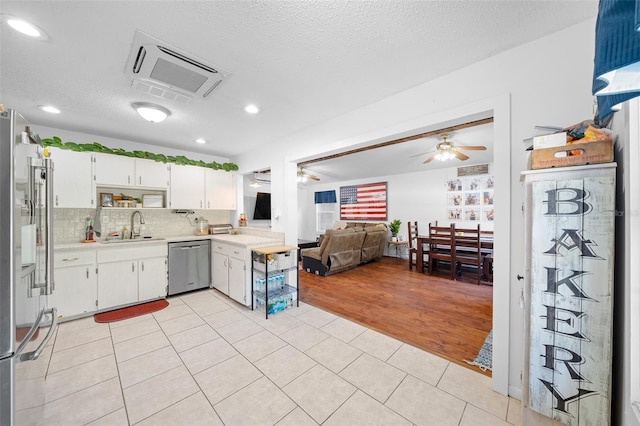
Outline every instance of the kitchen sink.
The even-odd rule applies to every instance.
[[[147,236],[141,236],[143,237],[139,237],[132,239],[117,239],[101,241],[102,244],[109,244],[138,243],[150,241],[159,241],[164,240],[166,239],[161,237]]]

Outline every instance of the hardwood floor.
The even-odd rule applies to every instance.
[[[300,271],[300,300],[356,322],[442,357],[450,361],[481,372],[478,368],[463,362],[475,358],[492,326],[492,287],[463,281],[452,281],[445,277],[431,276],[408,270],[406,259],[384,257],[379,261],[326,277]]]

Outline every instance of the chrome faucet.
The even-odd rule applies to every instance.
[[[137,210],[132,213],[131,217],[130,232],[130,238],[133,239],[140,236],[140,230],[137,234],[134,230],[134,218],[136,214],[136,212],[139,216],[139,221],[140,225],[144,224],[145,222],[144,218],[142,214],[139,210]]]

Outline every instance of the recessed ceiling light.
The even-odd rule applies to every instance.
[[[200,144],[205,144],[208,142],[205,139],[199,138],[195,140],[197,141],[196,142]]]
[[[39,105],[38,108],[46,112],[54,114],[59,114],[61,111],[57,108],[53,106],[49,105]]]
[[[169,110],[159,105],[154,104],[145,102],[137,102],[132,104],[133,107],[138,113],[141,117],[148,121],[156,123],[160,122],[167,118],[171,113]]]
[[[249,113],[250,114],[257,114],[260,110],[256,105],[250,104],[244,108],[245,112]]]
[[[35,25],[23,19],[18,18],[7,14],[2,14],[2,19],[11,27],[15,30],[23,34],[37,39],[44,40],[48,39],[47,34],[41,29]]]

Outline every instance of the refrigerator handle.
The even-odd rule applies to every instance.
[[[55,334],[57,327],[57,309],[54,307],[42,312],[45,314],[50,314],[52,317],[50,328],[47,334],[38,347],[34,351],[22,354],[19,358],[19,362],[29,361],[33,361],[37,359],[40,355],[42,351],[46,346],[51,338]],[[43,316],[42,313],[39,319],[41,320]],[[26,340],[22,343],[30,341],[25,339]]]
[[[46,275],[45,282],[46,286],[45,291],[45,295],[51,295],[55,288],[54,277],[54,254],[53,245],[54,241],[53,230],[53,214],[54,190],[53,183],[54,175],[53,170],[54,168],[51,159],[45,159],[46,183],[45,191],[46,199],[46,204],[45,208],[46,220],[47,225],[46,230],[45,271]]]

